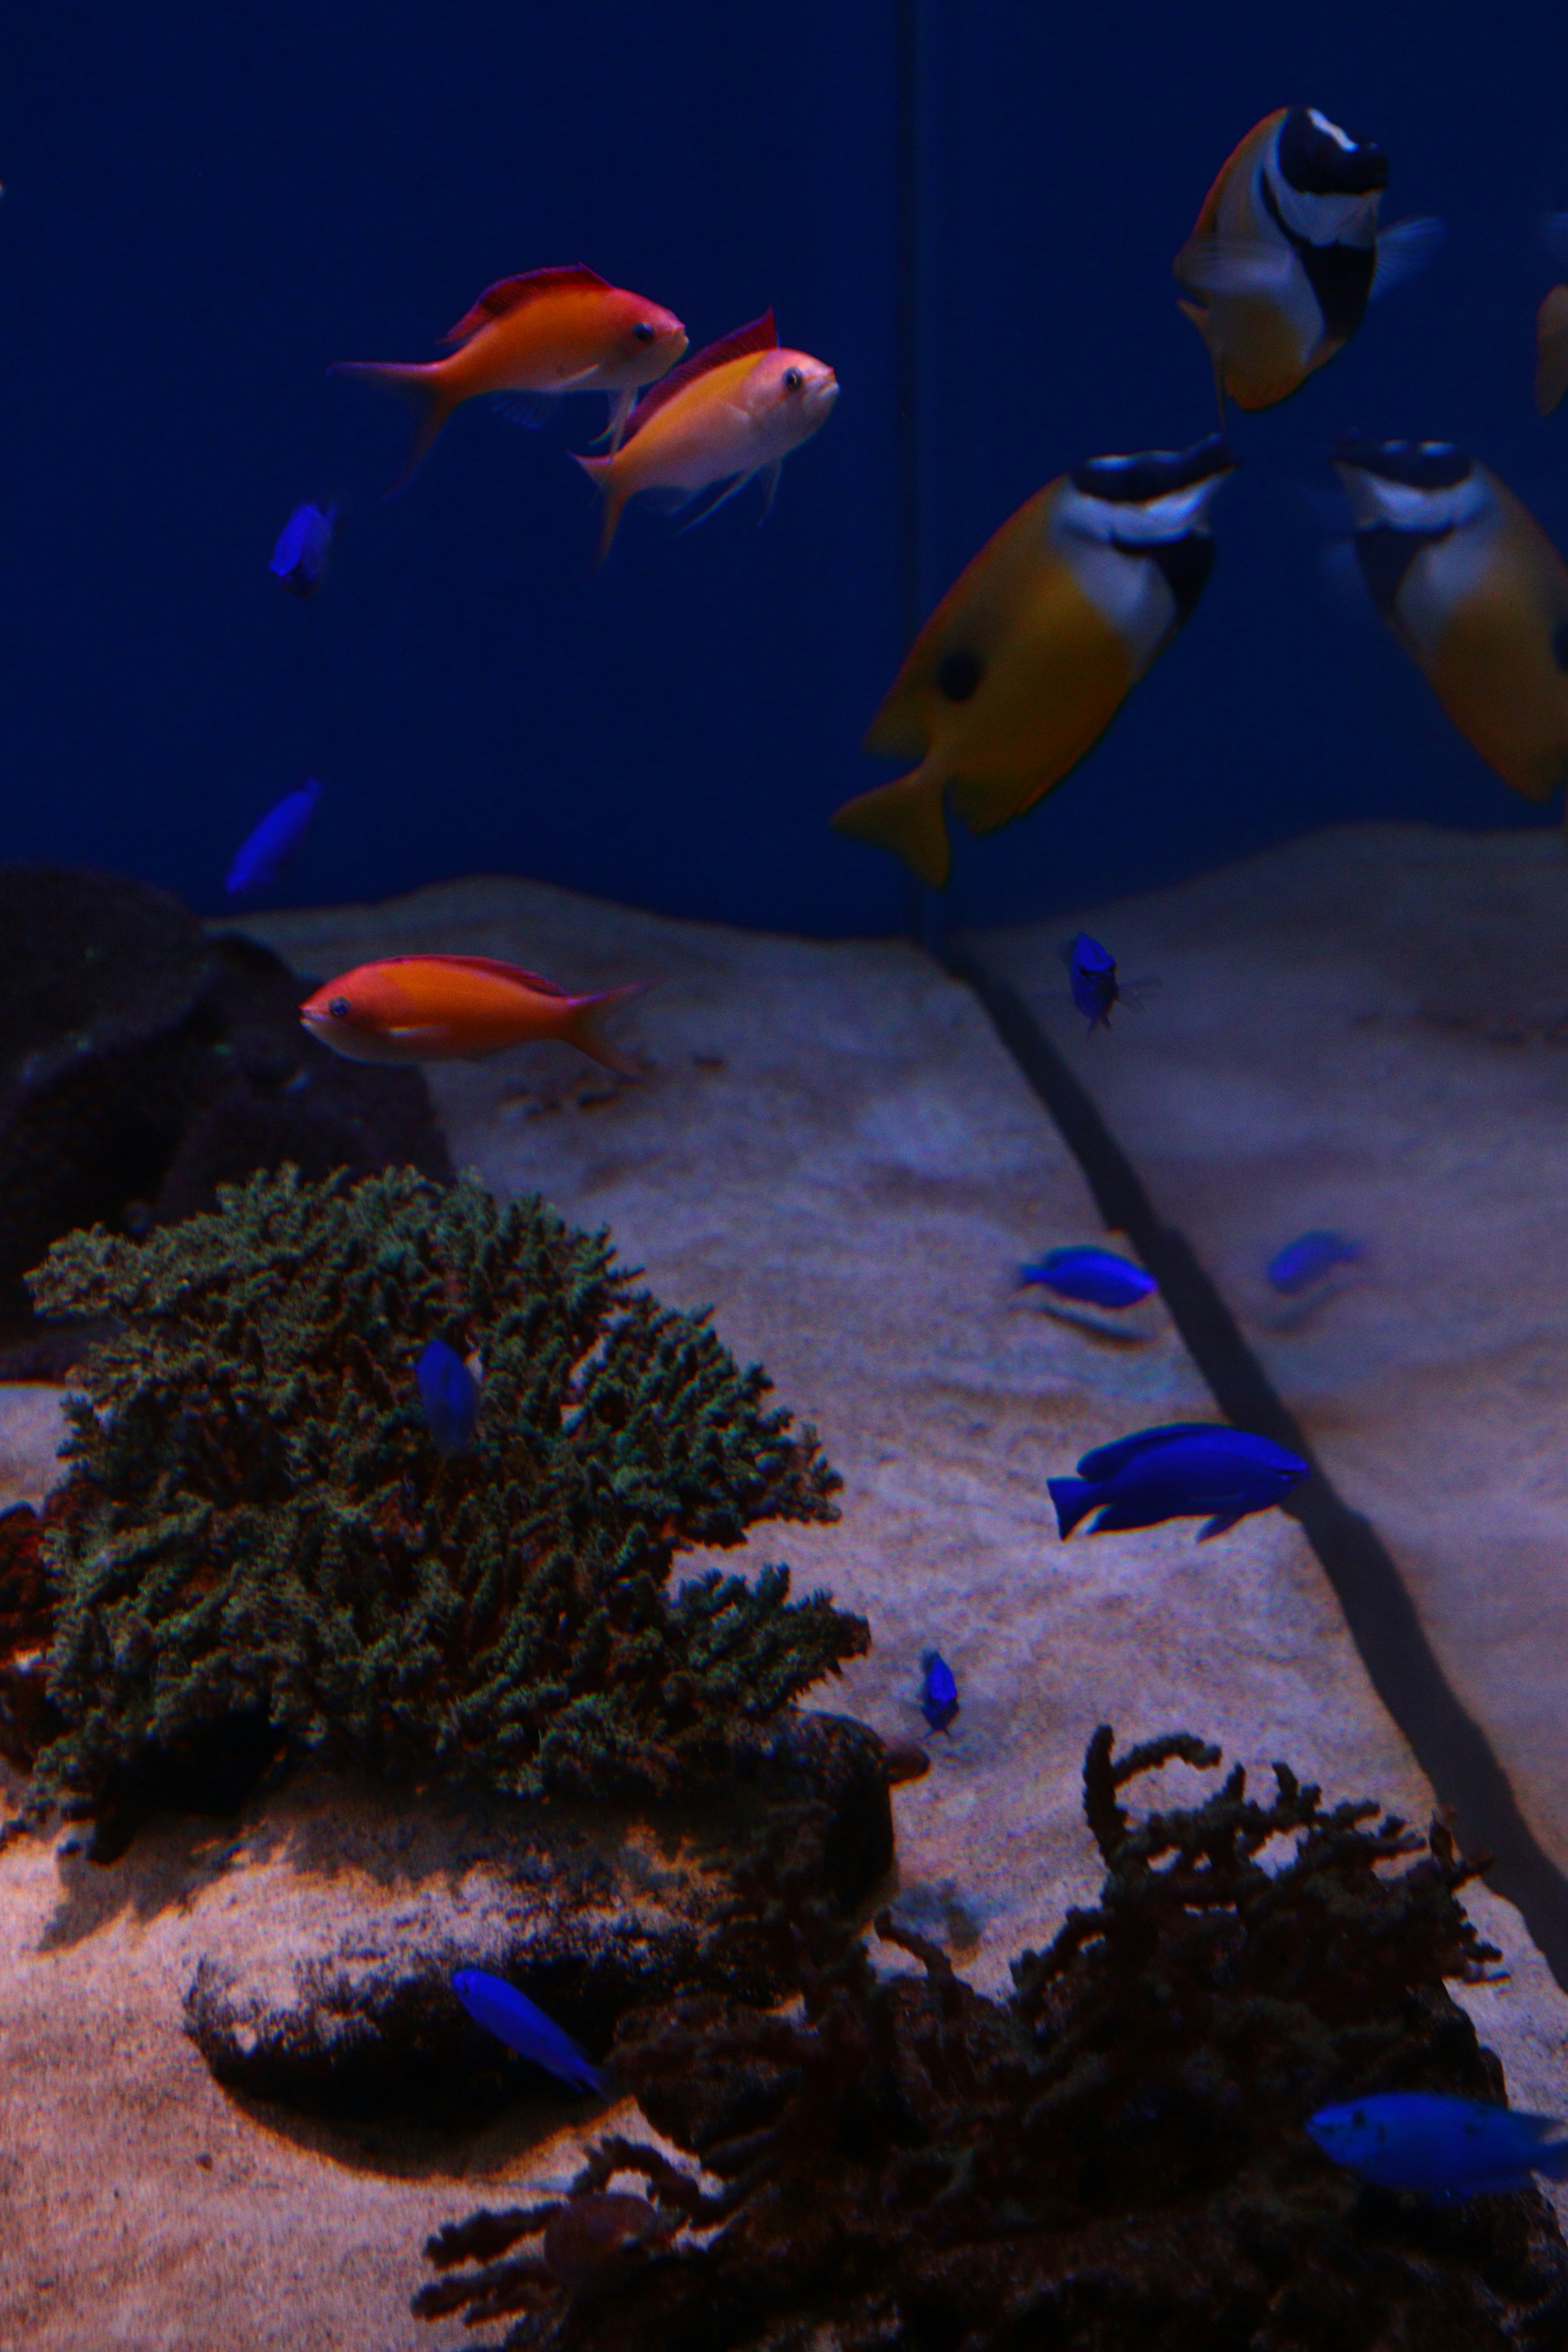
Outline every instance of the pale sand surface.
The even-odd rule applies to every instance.
[[[431,889],[390,906],[253,921],[300,969],[324,976],[379,952],[458,949],[511,957],[576,988],[660,974],[663,985],[617,1018],[616,1034],[652,1066],[640,1086],[616,1089],[561,1048],[433,1074],[454,1157],[501,1192],[536,1185],[574,1221],[604,1223],[671,1304],[714,1304],[718,1330],[741,1356],[766,1362],[784,1402],[815,1422],[847,1483],[839,1527],[765,1529],[728,1563],[780,1559],[872,1620],[874,1651],[814,1696],[897,1737],[929,1737],[932,1772],[895,1792],[900,1903],[952,1944],[966,1975],[1000,1989],[1009,1955],[1045,1937],[1100,1876],[1078,1801],[1082,1748],[1098,1721],[1113,1720],[1123,1744],[1177,1725],[1205,1733],[1260,1773],[1279,1755],[1335,1795],[1373,1793],[1419,1823],[1431,1797],[1401,1737],[1373,1695],[1315,1559],[1293,1523],[1272,1514],[1199,1548],[1189,1525],[1060,1545],[1044,1484],[1089,1444],[1161,1419],[1211,1415],[1212,1402],[1157,1305],[1131,1320],[1140,1340],[1092,1337],[1014,1298],[1010,1272],[1026,1254],[1101,1235],[1080,1175],[968,993],[900,943],[816,945],[664,921],[519,882],[484,880]],[[165,2347],[440,2348],[464,2340],[455,2323],[423,2327],[405,2315],[424,2233],[479,2201],[513,2202],[526,2179],[571,2170],[559,2110],[515,2116],[462,2147],[416,2150],[406,2135],[336,2131],[239,2107],[216,2088],[180,2028],[179,1998],[222,1906],[246,1898],[221,1828],[168,1823],[107,1873],[31,1843],[0,1856],[0,2176],[11,2223],[0,2242],[0,2346]],[[1510,1906],[1481,1894],[1477,1914],[1515,1964],[1510,1984],[1474,1996],[1522,2097],[1568,2113],[1568,2011]],[[934,1643],[956,1669],[963,1707],[951,1736],[928,1736],[917,1707],[920,1650]],[[1178,1767],[1165,1792],[1206,1785]]]
[[[1395,1559],[1452,1685],[1489,1737],[1537,1837],[1562,1868],[1568,1861],[1568,857],[1555,831],[1463,836],[1419,825],[1341,826],[1182,886],[1084,915],[1127,975],[1158,973],[1162,989],[1090,1041],[1071,1010],[1057,949],[1074,921],[978,936],[989,962],[1015,981],[1139,1168],[1162,1215],[1187,1234],[1347,1501],[1370,1517]],[[1338,1228],[1365,1244],[1366,1259],[1317,1298],[1291,1305],[1271,1290],[1262,1271],[1273,1251],[1310,1227]]]

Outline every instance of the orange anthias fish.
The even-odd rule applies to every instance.
[[[623,1076],[637,1076],[637,1066],[597,1034],[597,1018],[608,1008],[641,992],[647,982],[574,998],[552,982],[508,962],[481,956],[428,954],[386,958],[361,966],[323,984],[300,1008],[301,1022],[317,1040],[346,1058],[376,1063],[409,1063],[487,1057],[520,1044],[552,1040],[569,1043]]]
[[[415,439],[395,490],[409,480],[455,407],[479,394],[507,395],[509,411],[523,422],[539,423],[554,399],[568,393],[604,391],[611,399],[609,432],[617,446],[637,391],[666,373],[685,352],[689,341],[682,324],[670,311],[606,280],[584,265],[544,268],[500,281],[487,289],[442,340],[460,347],[442,360],[424,364],[342,362],[328,371],[393,389],[415,406],[417,419]]]
[[[662,491],[681,508],[715,485],[729,484],[692,521],[703,520],[757,475],[765,485],[764,515],[771,506],[783,460],[824,424],[839,390],[833,369],[804,352],[780,348],[772,310],[711,345],[667,376],[633,411],[624,439],[610,457],[578,459],[604,493],[605,509],[599,562],[608,553],[625,502],[643,491]]]

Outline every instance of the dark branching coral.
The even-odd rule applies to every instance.
[[[1071,1913],[1047,1952],[1022,1956],[1005,2003],[973,1992],[939,1949],[879,1918],[878,1934],[916,1958],[921,1973],[878,1978],[862,1944],[784,1868],[764,1865],[757,1894],[800,1990],[797,2009],[771,2012],[702,1995],[636,2012],[622,2023],[611,2062],[650,2120],[721,2185],[710,2191],[648,2145],[614,2137],[597,2142],[570,2197],[447,2227],[426,2248],[445,2275],[415,2296],[420,2315],[463,2310],[472,2324],[521,2314],[503,2341],[570,2352],[1479,2352],[1568,2343],[1568,2255],[1549,2207],[1533,2189],[1445,2208],[1367,2189],[1318,2153],[1301,2126],[1319,2105],[1378,2090],[1412,2087],[1500,2099],[1503,2078],[1443,1980],[1479,1980],[1498,1954],[1480,1941],[1455,1896],[1473,1874],[1439,1821],[1425,1841],[1370,1802],[1331,1807],[1279,1764],[1272,1802],[1249,1800],[1239,1769],[1205,1803],[1131,1822],[1119,1799],[1128,1779],[1177,1759],[1208,1767],[1219,1752],[1183,1733],[1144,1744],[1119,1762],[1102,1728],[1085,1759],[1086,1811],[1108,1867],[1098,1907]],[[1260,1858],[1274,1840],[1294,1840],[1291,1857],[1270,1869]]]
[[[824,1593],[789,1604],[787,1570],[765,1568],[752,1583],[711,1570],[669,1592],[671,1561],[683,1545],[731,1545],[763,1518],[831,1519],[837,1481],[809,1431],[767,1405],[765,1375],[738,1367],[701,1318],[667,1310],[614,1265],[607,1238],[574,1232],[534,1197],[500,1208],[471,1178],[443,1192],[408,1171],[310,1185],[289,1171],[223,1192],[220,1208],[133,1244],[100,1229],[61,1241],[30,1282],[45,1312],[109,1314],[118,1328],[89,1358],[65,1452],[73,1462],[42,1547],[56,1606],[47,1691],[66,1727],[36,1759],[36,1797],[126,1802],[139,1774],[175,1769],[225,1727],[273,1737],[323,1760],[518,1794],[666,1792],[722,1769],[730,1742],[868,1643],[865,1621],[835,1611]],[[473,1451],[444,1462],[422,1418],[413,1368],[432,1336],[483,1356],[483,1402]]]
[[[342,1166],[358,1174],[408,1163],[444,1181],[452,1172],[421,1073],[346,1063],[306,1034],[297,1014],[305,989],[269,949],[234,934],[208,938],[195,917],[169,894],[123,877],[50,865],[0,865],[0,929],[8,948],[0,995],[0,1368],[14,1377],[52,1376],[81,1353],[81,1334],[31,1326],[24,1276],[58,1235],[98,1222],[131,1231],[213,1207],[216,1184],[291,1161],[313,1177]]]

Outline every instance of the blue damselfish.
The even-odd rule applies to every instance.
[[[1361,1245],[1346,1236],[1329,1229],[1312,1229],[1281,1249],[1268,1262],[1267,1276],[1276,1289],[1293,1297],[1321,1282],[1337,1265],[1355,1263],[1362,1256]]]
[[[1073,1003],[1089,1022],[1090,1034],[1098,1024],[1109,1027],[1110,1011],[1121,993],[1117,979],[1116,961],[1108,949],[1082,930],[1058,951],[1067,968]]]
[[[301,600],[313,596],[321,586],[331,552],[337,515],[335,503],[324,510],[313,501],[305,501],[294,509],[278,540],[268,568],[287,591]]]
[[[1057,1248],[1041,1259],[1018,1269],[1020,1285],[1039,1285],[1066,1298],[1107,1309],[1122,1309],[1142,1301],[1158,1287],[1153,1278],[1142,1268],[1108,1250],[1087,1245]]]
[[[950,1668],[935,1650],[926,1650],[921,1654],[922,1685],[921,1702],[921,1710],[931,1729],[948,1729],[960,1709],[956,1681]]]
[[[447,1459],[466,1453],[471,1445],[479,1414],[480,1390],[467,1364],[447,1343],[437,1338],[427,1343],[416,1366],[416,1376],[427,1424],[437,1451]]]
[[[1307,1461],[1268,1440],[1219,1424],[1182,1423],[1158,1426],[1094,1449],[1079,1459],[1077,1476],[1047,1480],[1063,1539],[1091,1512],[1100,1513],[1089,1533],[1133,1529],[1180,1517],[1204,1517],[1199,1540],[1224,1533],[1244,1517],[1279,1505],[1310,1469]]]
[[[1512,2111],[1504,2106],[1436,2094],[1387,2093],[1319,2110],[1307,2120],[1306,2130],[1326,2155],[1381,2188],[1424,2192],[1437,2199],[1459,2199],[1483,2191],[1526,2187],[1533,2172],[1557,2179],[1568,2178],[1568,2123],[1549,2116]]]
[[[466,1969],[453,1973],[452,1988],[469,2016],[519,2054],[538,2064],[571,2086],[604,2095],[605,2077],[559,2025],[506,1980],[482,1970]]]
[[[314,817],[322,789],[316,780],[309,780],[300,787],[286,795],[262,818],[237,852],[226,878],[226,891],[232,897],[271,885],[299,849]]]

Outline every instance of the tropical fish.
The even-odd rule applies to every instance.
[[[348,1058],[372,1062],[417,1062],[480,1058],[522,1043],[556,1039],[572,1045],[625,1077],[638,1076],[637,1066],[597,1034],[596,1022],[606,1009],[642,992],[644,982],[574,998],[553,982],[510,963],[481,956],[427,954],[386,958],[361,966],[323,984],[300,1008],[301,1022],[319,1041]]]
[[[416,1379],[433,1444],[445,1459],[466,1454],[471,1445],[479,1411],[480,1391],[470,1368],[447,1343],[437,1337],[427,1343],[416,1366]]]
[[[784,459],[824,425],[840,389],[831,368],[801,352],[780,348],[772,310],[762,318],[711,344],[669,374],[637,404],[619,446],[610,457],[577,459],[604,493],[604,519],[598,562],[608,553],[626,501],[642,492],[657,492],[677,512],[708,491],[719,490],[690,521],[703,520],[759,475],[764,486],[764,518],[772,505]]]
[[[1206,510],[1237,458],[1218,434],[1185,450],[1092,458],[1048,484],[1005,522],[963,572],[921,629],[864,742],[868,752],[919,759],[911,773],[851,799],[833,814],[835,829],[893,850],[931,887],[945,885],[952,868],[943,794],[975,834],[989,833],[1026,812],[1067,774],[1099,739],[1129,690],[1194,610],[1214,560]]]
[[[1370,442],[1346,436],[1330,452],[1352,509],[1355,552],[1368,590],[1396,637],[1424,673],[1452,721],[1491,768],[1521,795],[1543,802],[1568,773],[1568,570],[1530,512],[1489,469],[1449,442]]]
[[[324,510],[313,501],[307,501],[295,508],[279,538],[268,568],[289,593],[300,599],[312,598],[321,584],[332,544],[338,509],[334,502]]]
[[[1277,1253],[1268,1263],[1267,1276],[1275,1288],[1289,1296],[1298,1295],[1323,1279],[1337,1265],[1355,1263],[1363,1255],[1360,1244],[1343,1235],[1328,1229],[1315,1229],[1306,1233]]]
[[[1226,1532],[1246,1516],[1277,1506],[1309,1472],[1308,1462],[1267,1439],[1215,1423],[1180,1423],[1154,1427],[1091,1450],[1078,1462],[1078,1476],[1049,1479],[1047,1484],[1064,1540],[1090,1512],[1100,1513],[1089,1533],[1135,1529],[1179,1517],[1205,1517],[1200,1541]]]
[[[1107,1250],[1087,1245],[1057,1248],[1038,1261],[1019,1269],[1021,1285],[1040,1285],[1064,1298],[1106,1309],[1121,1309],[1139,1303],[1158,1288],[1154,1279],[1144,1269]]]
[[[960,1709],[956,1683],[951,1669],[935,1650],[927,1650],[921,1653],[922,1684],[920,1704],[926,1720],[932,1729],[948,1729]]]
[[[409,481],[455,407],[479,394],[499,396],[522,420],[539,422],[557,397],[574,392],[605,392],[610,397],[610,433],[618,439],[637,390],[661,376],[681,357],[689,341],[683,326],[668,310],[611,284],[582,264],[540,269],[497,282],[487,289],[442,340],[459,347],[444,359],[429,363],[341,362],[328,371],[395,390],[413,405],[416,415],[416,436],[394,491]]]
[[[1568,285],[1557,284],[1543,298],[1537,314],[1537,352],[1533,395],[1538,414],[1544,417],[1554,410],[1568,391]]]
[[[1285,398],[1342,349],[1360,325],[1370,299],[1414,274],[1442,239],[1440,222],[1411,219],[1380,231],[1376,214],[1388,180],[1388,158],[1375,144],[1352,139],[1314,108],[1279,108],[1256,125],[1228,158],[1205,200],[1193,232],[1173,263],[1174,275],[1192,299],[1179,303],[1208,345],[1222,401],[1227,392],[1244,410],[1262,409]]]
[[[451,1979],[454,1991],[469,2016],[521,2055],[536,2063],[569,2085],[604,2095],[605,2077],[565,2032],[523,1994],[503,1979],[482,1970],[465,1969],[455,1972]]]
[[[1058,950],[1068,973],[1070,992],[1077,1009],[1088,1019],[1090,1034],[1098,1024],[1109,1027],[1110,1010],[1121,993],[1118,983],[1116,960],[1108,950],[1082,930]]]
[[[261,819],[235,855],[226,878],[226,891],[232,897],[272,885],[299,849],[314,817],[322,789],[319,782],[309,778],[303,785],[283,796]]]
[[[1525,2188],[1535,2172],[1555,2179],[1568,2178],[1568,2123],[1547,2116],[1513,2111],[1500,2105],[1436,2094],[1387,2093],[1319,2110],[1308,2119],[1305,2129],[1324,2153],[1376,2186],[1395,2190],[1417,2190],[1440,2199],[1460,2199],[1476,2193]]]

